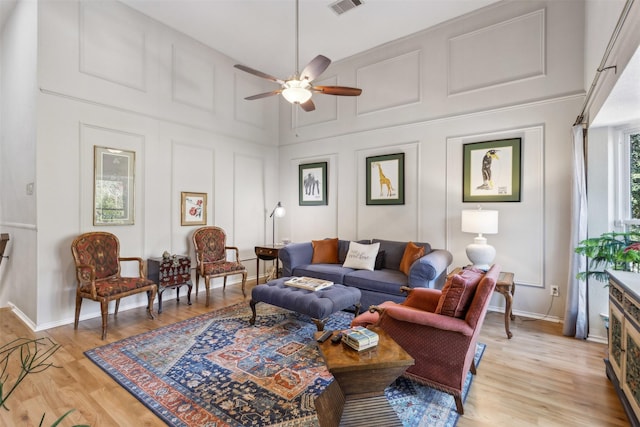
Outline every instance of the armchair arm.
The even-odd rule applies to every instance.
[[[409,272],[408,282],[411,287],[434,287],[433,281],[435,281],[441,274],[445,272],[447,268],[451,263],[453,259],[452,255],[449,251],[441,249],[432,250],[432,251],[415,261],[412,265]]]
[[[137,261],[138,263],[139,277],[141,278],[145,278],[144,265],[142,258],[138,257],[119,257],[118,260],[120,262],[127,262],[131,261],[132,262]]]
[[[81,264],[76,266],[76,275],[78,283],[78,290],[84,282],[90,285],[91,289],[92,298],[97,298],[97,293],[95,285],[95,278],[96,274],[95,267],[91,265]]]
[[[234,246],[225,246],[225,251],[228,250],[234,251],[235,255],[235,262],[239,262],[239,251],[238,247]]]
[[[472,336],[473,332],[473,328],[463,319],[456,318],[437,314],[399,305],[383,307],[371,306],[370,310],[379,312],[381,319],[379,323],[382,323],[385,316],[400,321],[419,325],[441,330],[459,333],[466,336]]]
[[[303,243],[295,243],[287,245],[279,250],[279,259],[281,260],[283,267],[283,276],[291,276],[294,269],[301,265],[310,264],[313,256],[313,247],[311,242],[305,242]]]

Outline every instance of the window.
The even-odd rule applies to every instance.
[[[619,135],[618,179],[619,184],[618,203],[618,217],[622,226],[625,231],[640,230],[640,127],[629,128],[621,129]]]
[[[627,137],[629,148],[629,200],[630,204],[629,209],[629,219],[640,219],[640,133],[629,133]]]

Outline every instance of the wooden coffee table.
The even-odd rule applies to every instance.
[[[401,426],[400,421],[384,394],[384,389],[395,380],[410,366],[414,364],[414,359],[381,329],[372,328],[379,336],[379,344],[375,347],[359,352],[342,343],[334,344],[330,340],[317,344],[329,370],[335,379],[315,401],[320,426],[354,426],[371,425],[371,420],[376,420],[376,425],[393,426]],[[323,333],[317,331],[316,338]]]

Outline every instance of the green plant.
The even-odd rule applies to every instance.
[[[40,338],[34,339],[18,338],[8,343],[0,346],[0,408],[8,409],[6,402],[26,376],[33,373],[39,373],[51,367],[58,367],[49,360],[60,347],[60,345],[54,342],[49,338]],[[14,366],[16,362],[11,362],[13,354],[17,355],[20,371],[14,379],[12,379],[9,372]],[[72,408],[56,420],[51,427],[55,427],[59,425],[62,420],[74,410]],[[38,427],[42,427],[44,420],[46,414],[43,414]],[[76,427],[89,427],[87,426],[73,426]]]
[[[640,233],[636,231],[630,232],[610,232],[604,233],[598,237],[588,239],[581,241],[575,250],[576,253],[584,255],[589,259],[587,271],[578,272],[577,277],[580,280],[585,280],[589,277],[593,277],[597,280],[605,282],[608,280],[608,276],[604,269],[623,270],[627,271],[636,269],[640,263]]]

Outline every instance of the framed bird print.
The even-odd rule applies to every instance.
[[[521,137],[509,139],[463,144],[463,202],[519,202],[521,195]]]

